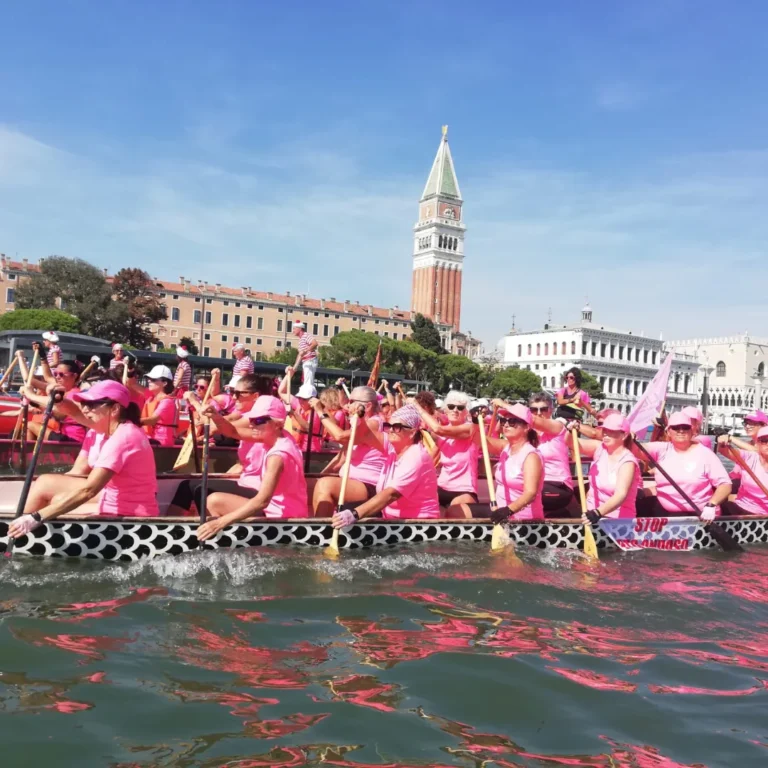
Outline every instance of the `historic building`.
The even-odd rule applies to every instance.
[[[451,326],[456,333],[460,330],[461,298],[465,227],[462,220],[462,208],[463,202],[447,138],[447,126],[443,126],[443,134],[428,179],[419,203],[419,218],[414,228],[414,242],[411,309],[431,319],[438,324]]]
[[[541,377],[544,387],[550,390],[560,389],[564,372],[574,366],[586,371],[598,379],[605,394],[605,406],[628,413],[647,387],[665,357],[662,341],[595,323],[591,306],[584,306],[580,322],[570,325],[547,324],[543,329],[524,333],[513,328],[500,342],[501,364],[507,366],[515,365],[530,370]],[[698,402],[697,389],[697,359],[682,352],[676,352],[669,381],[667,402],[668,410],[675,410]]]
[[[675,354],[687,354],[696,358],[703,369],[697,384],[697,394],[703,396],[703,371],[707,371],[708,407],[710,424],[732,428],[741,428],[744,414],[756,408],[768,410],[768,392],[765,387],[766,371],[768,364],[768,340],[752,337],[746,334],[715,338],[700,338],[667,342],[665,347],[674,350]]]

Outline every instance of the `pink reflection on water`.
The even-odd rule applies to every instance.
[[[344,678],[331,680],[326,683],[336,698],[354,704],[375,709],[382,712],[390,712],[395,711],[398,700],[402,698],[398,684],[383,684],[377,677],[370,675],[351,675]]]
[[[633,693],[637,690],[637,685],[632,683],[611,678],[608,676],[586,670],[572,670],[559,667],[548,666],[547,668],[563,676],[572,681],[590,688],[601,690],[606,690]]]
[[[168,590],[163,588],[155,587],[153,588],[136,588],[129,596],[105,601],[78,603],[62,606],[59,610],[76,614],[59,620],[74,622],[83,621],[88,619],[109,617],[117,614],[120,608],[130,604],[146,601],[156,596],[167,596]]]

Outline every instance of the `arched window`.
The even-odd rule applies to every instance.
[[[689,374],[685,374],[684,381],[684,392],[687,393],[689,388],[690,378]]]
[[[679,389],[679,384],[680,374],[675,372],[674,377],[673,391],[678,393]]]
[[[549,344],[547,343],[545,343],[544,348],[544,354],[545,356],[549,354]]]
[[[571,343],[571,355],[575,355],[576,353],[576,343],[577,342],[573,341]]]
[[[540,343],[537,343],[536,348],[536,355],[540,357],[541,347]]]
[[[533,345],[529,344],[527,346],[527,353],[529,356],[532,352],[532,346]]]
[[[562,355],[566,355],[566,342],[563,341],[561,344],[561,353]]]
[[[717,404],[718,406],[722,406],[723,405],[723,401],[722,394],[719,394],[717,398]]]
[[[735,407],[736,405],[736,398],[734,394],[732,394],[730,399],[730,403],[731,407]]]
[[[556,385],[555,377],[553,375],[551,378],[551,387],[554,389]]]
[[[716,365],[716,377],[726,377],[726,366],[723,361],[719,361]]]
[[[518,345],[517,352],[518,357],[521,357],[522,355],[522,344]]]
[[[757,376],[761,377],[764,376],[765,364],[762,362],[758,364],[757,371]]]
[[[738,407],[742,407],[742,397],[740,393],[737,398],[737,405]]]

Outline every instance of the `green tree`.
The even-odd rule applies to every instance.
[[[370,333],[355,329],[355,330],[340,333],[333,337],[329,346],[320,347],[319,353],[320,365],[326,367],[347,369],[370,370],[374,363],[380,337]],[[382,370],[392,370],[385,367],[385,361],[392,359],[388,352],[391,348],[391,342],[387,339],[382,339]],[[293,358],[291,362],[295,360],[296,351],[292,351]]]
[[[0,315],[0,330],[53,330],[72,333],[80,333],[81,323],[77,317],[56,309],[19,309]]]
[[[112,282],[112,289],[116,303],[124,305],[125,311],[114,317],[118,324],[107,333],[110,338],[123,341],[139,349],[147,349],[158,340],[149,329],[149,325],[161,322],[167,318],[166,306],[160,299],[156,285],[145,271],[137,268],[124,268],[117,272]]]
[[[533,392],[541,390],[541,379],[529,370],[516,367],[510,367],[498,371],[486,386],[484,394],[489,397],[498,397],[508,400],[526,400]]]
[[[445,354],[445,350],[441,342],[440,334],[433,321],[421,314],[417,313],[411,323],[412,334],[410,340],[426,349],[438,354]]]
[[[268,358],[268,362],[277,363],[288,365],[292,365],[295,361],[296,357],[296,350],[292,348],[282,348],[284,349],[277,350]]]
[[[605,400],[605,395],[599,382],[600,381],[593,376],[582,369],[582,380],[581,389],[585,391],[590,397],[593,402]]]
[[[196,343],[191,337],[187,336],[182,336],[179,342],[179,346],[186,348],[190,355],[199,355],[199,349]]]
[[[459,355],[446,354],[438,357],[433,382],[433,389],[437,392],[446,393],[451,389],[457,389],[472,394],[477,394],[482,383],[483,369],[467,358]]]

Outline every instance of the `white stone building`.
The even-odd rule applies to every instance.
[[[766,369],[768,365],[768,340],[755,338],[746,333],[741,335],[717,338],[703,338],[666,342],[665,348],[674,350],[676,355],[683,353],[695,357],[701,366],[711,369],[708,378],[709,420],[711,425],[739,429],[743,426],[742,419],[744,414],[758,407],[764,410],[768,409],[768,392],[766,386]],[[700,374],[697,384],[697,395],[703,395],[703,375]]]
[[[605,394],[604,407],[616,408],[627,414],[647,387],[665,357],[663,341],[594,323],[590,306],[584,306],[580,322],[572,325],[558,325],[548,324],[541,330],[524,332],[513,329],[499,344],[503,366],[517,365],[530,370],[541,377],[544,387],[549,390],[561,388],[564,372],[574,366],[586,371],[599,380]],[[669,383],[668,410],[675,410],[697,403],[697,371],[699,364],[694,357],[682,353],[675,356]]]

